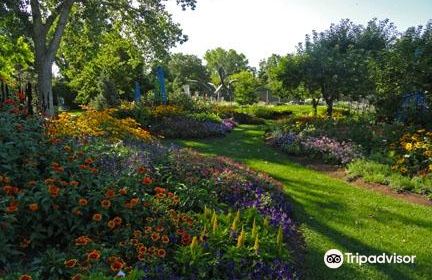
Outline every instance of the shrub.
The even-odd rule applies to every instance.
[[[391,165],[374,162],[375,161],[360,159],[362,160],[357,160],[347,165],[347,171],[349,179],[354,179],[358,177],[362,177],[367,182],[377,183],[390,186],[399,192],[404,191],[412,191],[426,196],[432,199],[432,177],[430,176],[422,177],[418,176],[411,178],[400,174],[392,169]]]

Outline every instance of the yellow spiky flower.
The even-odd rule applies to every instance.
[[[240,211],[238,210],[236,215],[234,219],[231,227],[232,231],[237,231],[239,225],[240,219]]]
[[[283,241],[283,231],[282,226],[279,226],[279,228],[277,234],[276,241],[277,247],[279,251],[282,249]]]
[[[256,235],[254,244],[253,249],[255,252],[256,253],[258,253],[259,247],[259,236],[257,233]]]
[[[255,238],[257,236],[258,230],[256,225],[256,221],[254,218],[252,229],[252,238]]]
[[[243,228],[242,229],[237,241],[237,248],[239,248],[243,247],[246,237],[246,234]]]
[[[198,243],[198,239],[195,235],[192,239],[192,241],[190,245],[191,254],[192,253],[194,253],[196,246],[197,248]]]
[[[212,218],[212,229],[213,233],[215,233],[218,227],[218,217],[216,213],[217,212],[214,212]]]

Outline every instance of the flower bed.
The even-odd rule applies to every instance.
[[[71,137],[57,126],[48,138],[40,119],[9,113],[14,104],[4,105],[0,113],[1,125],[0,132],[0,156],[3,164],[0,168],[0,245],[0,279],[82,279],[90,275],[90,279],[102,279],[106,276],[126,275],[131,279],[289,279],[296,278],[292,252],[295,248],[292,242],[296,230],[292,221],[289,203],[274,181],[227,160],[206,158],[188,151],[166,148],[154,141],[141,142],[138,137],[124,142],[98,137]]]
[[[311,136],[307,137],[293,133],[273,132],[268,138],[269,143],[291,154],[298,155],[311,155],[315,157],[321,158],[328,162],[345,165],[357,158],[361,157],[360,148],[355,145],[351,142],[339,141],[325,136],[315,137]]]

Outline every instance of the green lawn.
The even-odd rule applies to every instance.
[[[307,249],[304,269],[307,279],[432,279],[432,207],[417,205],[386,196],[382,194],[352,186],[342,181],[335,179],[293,163],[286,156],[263,143],[263,127],[250,125],[242,125],[225,138],[197,141],[179,141],[182,145],[193,148],[205,154],[227,156],[244,163],[257,170],[265,172],[284,183],[286,192],[291,197],[294,208],[294,215],[305,238]],[[341,268],[334,270],[328,268],[324,265],[323,258],[325,252],[333,248],[346,252],[358,253],[368,255],[385,253],[417,256],[415,265],[396,264],[354,265],[344,264]]]

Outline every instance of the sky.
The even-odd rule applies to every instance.
[[[432,0],[292,0],[197,0],[197,8],[193,11],[189,10],[185,11],[175,4],[176,0],[168,0],[167,9],[173,16],[174,21],[180,24],[184,33],[190,38],[187,42],[173,49],[172,52],[180,52],[197,55],[202,58],[205,52],[209,49],[220,47],[227,49],[231,48],[246,55],[251,65],[257,67],[260,60],[267,58],[273,53],[283,55],[295,51],[296,45],[304,40],[305,34],[310,34],[312,30],[322,31],[328,28],[331,23],[336,23],[345,18],[349,18],[356,23],[365,24],[374,17],[381,19],[389,18],[397,27],[400,32],[411,26],[424,25],[432,16]]]

